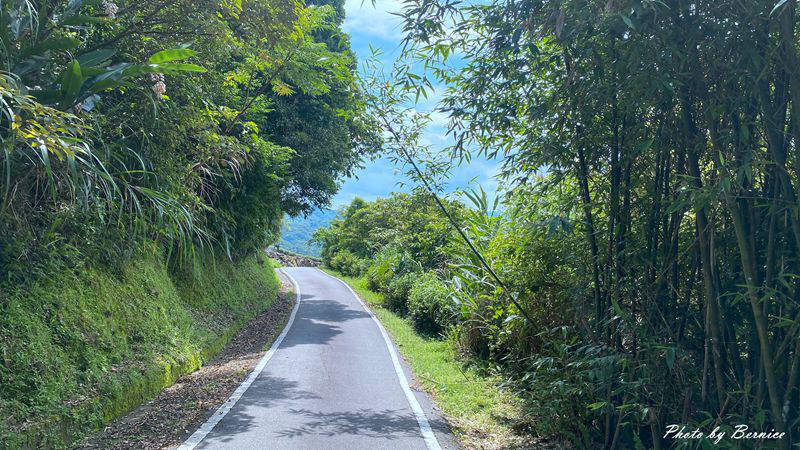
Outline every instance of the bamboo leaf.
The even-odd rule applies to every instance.
[[[597,410],[602,408],[606,406],[608,402],[602,401],[598,402],[596,402],[589,405],[588,406],[589,409],[592,410]]]

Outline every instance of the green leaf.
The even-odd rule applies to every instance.
[[[86,67],[81,64],[82,70],[82,75],[84,79],[86,79],[100,75],[101,75],[107,72],[105,69],[96,67]]]
[[[207,72],[207,69],[201,66],[193,64],[183,63],[170,63],[166,64],[161,64],[155,65],[155,71],[160,72],[166,73],[183,72]]]
[[[82,15],[74,15],[64,19],[59,23],[62,25],[69,25],[74,26],[76,25],[93,24],[105,22],[109,19],[105,17],[101,17]]]
[[[618,316],[623,317],[624,317],[625,314],[616,299],[612,299],[612,305],[613,309]]]
[[[632,29],[635,29],[635,27],[631,19],[626,15],[621,15],[622,19],[627,26]]]
[[[35,90],[29,92],[39,103],[50,105],[58,101],[61,97],[61,92],[57,90],[49,89],[47,90]]]
[[[156,53],[149,58],[148,62],[151,64],[158,64],[166,62],[182,60],[195,56],[198,52],[187,48],[176,48],[161,51]]]
[[[119,75],[126,78],[133,77],[149,73],[157,73],[159,72],[154,65],[132,64],[134,65],[129,65],[119,72]]]
[[[38,55],[50,50],[67,50],[72,49],[80,45],[81,41],[75,38],[64,36],[55,36],[47,39],[34,46],[28,48],[20,53],[20,59],[34,55]]]
[[[674,366],[675,358],[676,354],[675,353],[675,349],[674,347],[670,347],[666,349],[666,363],[670,370],[672,370]]]
[[[641,152],[645,152],[649,151],[652,146],[654,142],[654,138],[649,138],[644,141],[641,146]]]
[[[26,59],[16,65],[11,71],[18,76],[23,76],[27,74],[41,69],[49,60],[46,56],[36,55],[28,59]]]
[[[63,78],[61,89],[63,95],[62,102],[62,106],[71,106],[78,94],[83,83],[83,78],[81,68],[79,62],[76,60],[72,60],[67,66]]]
[[[113,49],[102,49],[91,52],[82,55],[77,58],[82,67],[92,67],[97,65],[107,60],[113,56],[117,51]]]
[[[91,85],[89,91],[93,93],[101,92],[101,91],[115,88],[123,84],[121,82],[113,78],[105,78]]]
[[[41,145],[39,148],[40,153],[42,162],[45,167],[48,177],[52,179],[53,176],[51,163],[49,157],[49,150],[45,145]],[[53,189],[53,195],[55,195],[55,191]]]

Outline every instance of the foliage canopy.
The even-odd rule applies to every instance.
[[[3,282],[16,283],[74,249],[73,263],[96,257],[111,263],[156,240],[174,262],[197,262],[197,249],[206,249],[238,259],[276,240],[284,212],[296,215],[326,204],[337,190],[340,178],[351,173],[364,155],[377,151],[381,141],[366,115],[354,73],[355,61],[347,36],[340,31],[341,4],[306,6],[298,1],[248,0],[222,2],[170,0],[164,2],[58,1],[34,2],[19,0],[0,4],[0,37],[3,55],[0,82],[2,143],[0,189],[0,265]]]

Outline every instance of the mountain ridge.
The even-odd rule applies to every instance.
[[[316,257],[320,256],[321,248],[310,241],[314,233],[317,229],[325,227],[334,219],[338,216],[339,212],[326,208],[313,210],[307,217],[300,216],[296,217],[285,216],[282,228],[282,234],[277,246],[295,253]]]

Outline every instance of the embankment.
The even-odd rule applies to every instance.
[[[234,263],[205,257],[201,268],[190,273],[172,273],[158,255],[138,257],[119,269],[91,268],[66,270],[11,292],[0,292],[0,447],[66,447],[77,438],[146,401],[184,374],[194,371],[218,352],[235,332],[248,320],[269,306],[276,296],[279,283],[269,260],[254,257]]]

